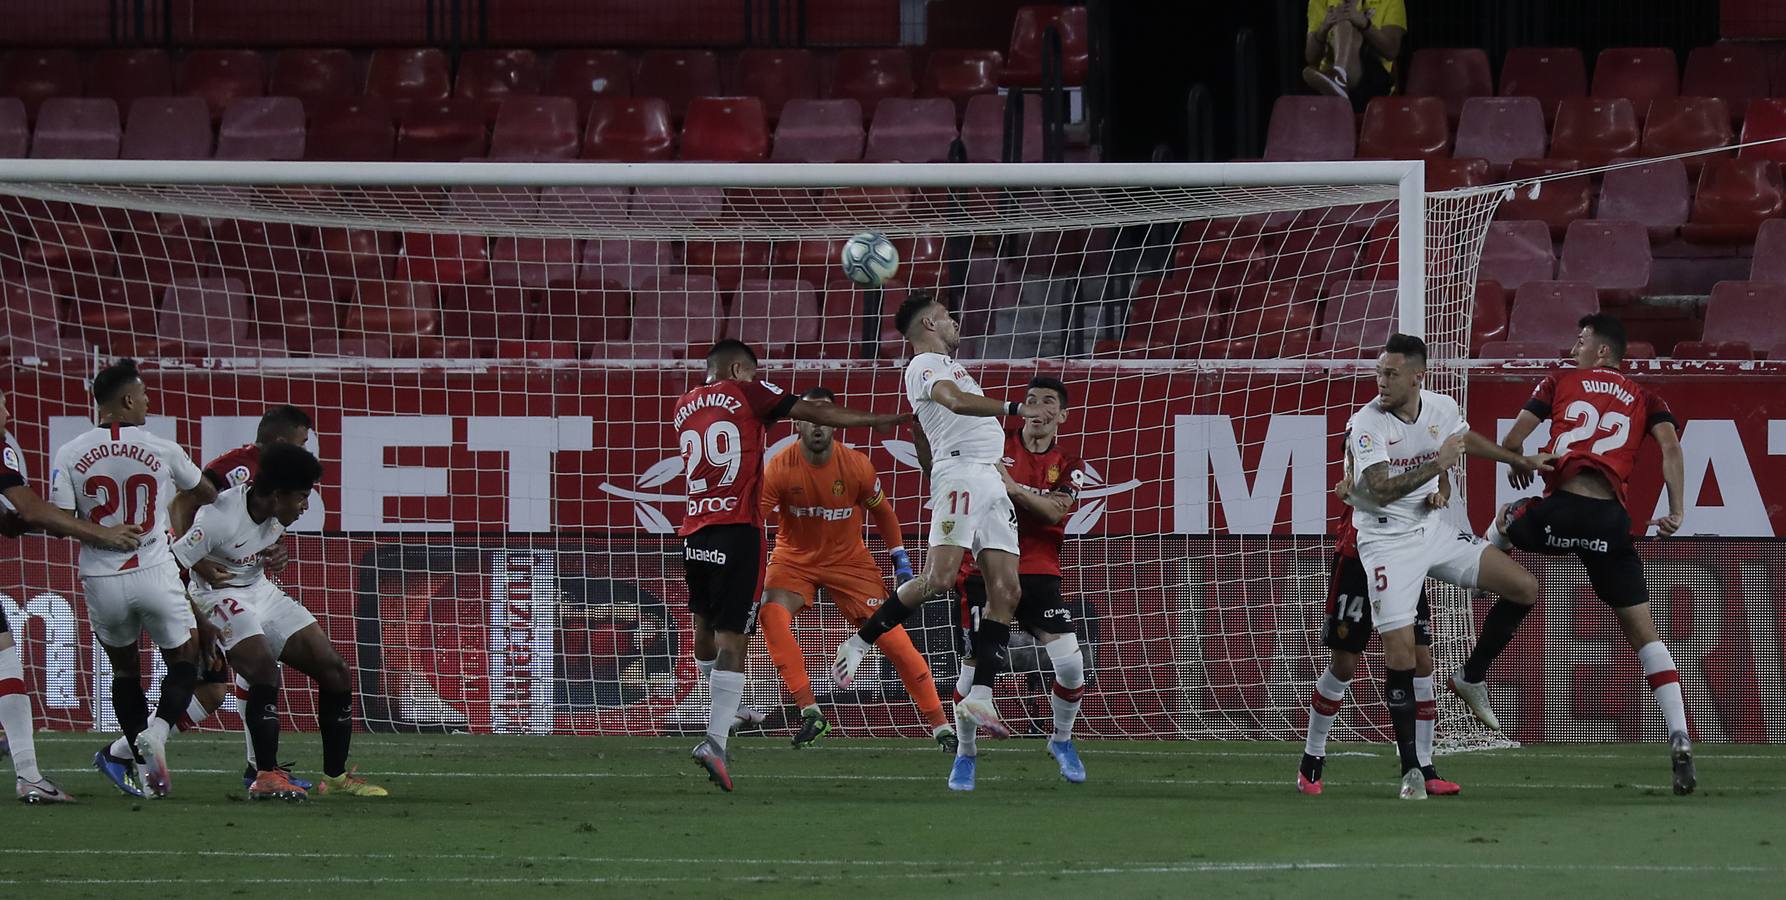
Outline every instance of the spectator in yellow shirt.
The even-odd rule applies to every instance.
[[[1304,80],[1317,93],[1349,98],[1360,113],[1371,98],[1394,93],[1396,63],[1406,31],[1406,12],[1403,0],[1309,0]]]

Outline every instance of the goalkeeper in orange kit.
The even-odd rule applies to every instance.
[[[900,522],[882,492],[874,466],[863,453],[833,441],[833,427],[797,421],[798,446],[779,453],[765,467],[761,498],[765,521],[774,521],[770,511],[780,508],[779,525],[765,578],[759,625],[772,660],[786,687],[801,708],[802,722],[792,744],[807,748],[831,730],[816,702],[805,670],[803,653],[792,632],[792,616],[814,602],[821,587],[854,628],[872,616],[888,594],[881,571],[863,540],[862,510],[872,513],[902,583],[914,576],[910,561],[902,545]],[[902,627],[895,627],[875,643],[890,660],[941,747],[953,753],[957,739],[946,718],[929,667]],[[808,390],[801,399],[817,402],[834,402],[834,393],[822,387]]]

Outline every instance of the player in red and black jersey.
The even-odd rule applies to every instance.
[[[689,609],[695,621],[694,651],[698,668],[709,679],[712,701],[706,739],[693,750],[693,757],[724,791],[733,789],[726,764],[726,744],[743,693],[745,656],[763,590],[764,532],[760,498],[767,426],[787,417],[835,427],[870,426],[885,432],[911,418],[907,415],[876,415],[829,403],[803,400],[759,378],[757,357],[745,343],[729,339],[716,343],[706,356],[706,381],[683,395],[674,405],[670,420],[685,466],[687,505],[678,533],[682,536]]]
[[[1614,611],[1627,640],[1636,651],[1669,729],[1674,792],[1689,794],[1697,784],[1677,667],[1654,625],[1641,560],[1632,541],[1632,520],[1626,508],[1627,483],[1646,436],[1659,445],[1670,513],[1650,522],[1663,537],[1677,533],[1684,514],[1683,465],[1676,420],[1665,402],[1619,370],[1626,347],[1625,327],[1614,315],[1601,313],[1583,317],[1574,351],[1575,368],[1551,373],[1538,385],[1502,444],[1519,449],[1540,422],[1549,421],[1551,437],[1547,450],[1559,457],[1547,477],[1544,497],[1518,500],[1500,511],[1487,537],[1501,546],[1550,555],[1572,554],[1582,561],[1597,596]],[[1483,681],[1490,666],[1531,608],[1503,599],[1490,608],[1478,642],[1464,666],[1450,678],[1452,687],[1485,725],[1498,728]],[[1531,476],[1514,472],[1509,479],[1516,488],[1529,486]]]
[[[1084,692],[1086,667],[1076,632],[1073,614],[1063,595],[1060,557],[1068,519],[1084,481],[1083,460],[1059,441],[1058,432],[1069,416],[1068,386],[1056,378],[1039,376],[1030,380],[1025,403],[1043,414],[1007,431],[1002,464],[1005,489],[1017,511],[1020,597],[1016,611],[1016,622],[1043,646],[1055,672],[1051,700],[1054,728],[1047,745],[1068,782],[1081,783],[1087,777],[1071,736]],[[965,556],[956,584],[962,600],[961,621],[962,666],[956,689],[957,702],[973,687],[976,662],[973,635],[987,602],[986,583],[969,556]],[[958,725],[958,757],[975,757],[977,750],[975,727],[970,721]],[[950,780],[951,789],[971,790],[971,781],[962,781],[960,766]]]

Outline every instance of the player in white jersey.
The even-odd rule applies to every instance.
[[[1381,638],[1385,659],[1385,697],[1396,739],[1402,770],[1400,797],[1423,800],[1428,794],[1416,753],[1415,624],[1419,599],[1427,576],[1466,588],[1480,588],[1526,604],[1536,597],[1537,580],[1494,545],[1447,522],[1429,497],[1439,491],[1439,475],[1457,465],[1464,454],[1497,460],[1522,471],[1549,471],[1549,456],[1528,457],[1506,449],[1470,430],[1455,399],[1423,389],[1427,350],[1422,339],[1397,333],[1386,344],[1375,369],[1379,396],[1356,411],[1348,424],[1347,445],[1358,473],[1349,499],[1358,536],[1358,553],[1365,572],[1374,626]]]
[[[95,766],[112,777],[108,770],[126,769],[125,778],[113,780],[132,795],[166,796],[169,789],[165,742],[194,695],[204,644],[192,636],[197,624],[168,545],[168,509],[177,492],[190,493],[197,502],[209,503],[216,493],[180,446],[146,429],[150,398],[133,360],[123,360],[100,371],[91,387],[99,412],[99,426],[77,436],[55,452],[51,481],[51,502],[96,524],[135,524],[143,530],[141,546],[126,552],[84,545],[78,563],[89,622],[112,666],[112,703],[119,722],[135,753],[135,760],[112,758],[106,750],[95,756]],[[154,717],[150,718],[141,679],[137,640],[146,630],[168,664]]]
[[[969,721],[999,736],[1009,732],[998,719],[991,694],[995,678],[1008,663],[1009,633],[1019,599],[1017,515],[999,468],[1006,438],[998,420],[1009,415],[1037,419],[1047,415],[1039,404],[995,401],[985,396],[976,382],[951,355],[960,344],[959,327],[945,306],[926,291],[913,291],[897,311],[894,323],[914,351],[905,373],[906,394],[916,416],[914,437],[928,444],[933,511],[924,573],[900,586],[837,652],[832,674],[839,687],[847,687],[872,644],[928,599],[944,595],[954,584],[964,553],[971,551],[987,582],[988,602],[973,635],[978,663],[971,692],[954,706],[958,733]]]
[[[280,661],[308,675],[318,684],[317,719],[323,746],[323,776],[318,791],[363,796],[387,796],[384,788],[371,785],[346,767],[353,725],[350,672],[313,615],[266,576],[266,552],[279,543],[287,527],[306,511],[311,492],[322,475],[322,465],[308,450],[293,444],[277,444],[263,449],[253,482],[224,491],[213,503],[199,510],[190,529],[175,543],[174,556],[191,571],[195,601],[219,631],[219,641],[234,671],[249,684],[243,716],[255,748],[257,775],[249,790],[250,798],[302,800],[308,795],[278,763]]]

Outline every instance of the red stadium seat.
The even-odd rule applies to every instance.
[[[1554,120],[1560,100],[1586,96],[1588,87],[1585,62],[1580,51],[1574,48],[1514,48],[1507,51],[1502,67],[1499,94],[1503,96],[1528,96],[1537,98],[1542,104],[1547,120]]]
[[[1741,158],[1715,161],[1705,166],[1700,175],[1690,220],[1682,229],[1682,236],[1689,242],[1705,244],[1739,244],[1753,241],[1762,222],[1786,214],[1786,201],[1779,165],[1766,159]]]
[[[1708,342],[1746,341],[1754,348],[1771,348],[1786,342],[1786,283],[1723,281],[1714,286],[1705,310],[1702,340]]]
[[[1675,343],[1670,355],[1680,359],[1725,360],[1750,360],[1767,356],[1767,345],[1755,346],[1746,340],[1726,341],[1686,340]]]
[[[1534,97],[1478,97],[1464,101],[1456,133],[1455,154],[1460,157],[1486,158],[1494,172],[1503,174],[1515,159],[1542,158],[1547,150],[1547,134],[1542,104]]]
[[[1154,358],[1196,358],[1202,355],[1206,344],[1227,338],[1228,329],[1214,327],[1222,312],[1220,299],[1215,292],[1195,286],[1190,273],[1182,271],[1164,279],[1145,279],[1137,282],[1131,296],[1131,303],[1124,331],[1124,348]]]
[[[998,162],[1003,160],[1004,118],[1007,98],[996,94],[976,95],[969,100],[960,136],[965,148],[967,162]],[[1042,97],[1032,92],[1023,95],[1024,107],[1021,137],[1021,162],[1039,162],[1042,158]]]
[[[167,214],[136,213],[132,212],[118,235],[119,275],[131,281],[166,286],[181,278],[193,278],[208,273],[216,264],[213,242],[209,239],[208,228],[203,219]]]
[[[738,283],[731,334],[755,347],[762,347],[772,354],[785,353],[796,345],[817,342],[820,337],[819,293],[808,282],[776,279],[749,279]]]
[[[1036,87],[1041,85],[1044,37],[1049,28],[1057,29],[1061,38],[1062,58],[1062,84],[1067,85],[1084,85],[1089,65],[1088,39],[1090,23],[1084,6],[1027,6],[1018,10],[1012,25],[1011,38],[1003,81],[1010,86]]]
[[[768,242],[747,240],[690,240],[685,243],[685,261],[688,274],[711,276],[720,292],[732,293],[743,280],[768,278],[770,272],[772,247]]]
[[[1688,219],[1691,207],[1691,189],[1686,166],[1682,160],[1675,159],[1610,170],[1604,174],[1597,210],[1597,218],[1637,222],[1647,227],[1652,245],[1664,243],[1678,236],[1680,228]]]
[[[965,110],[970,98],[978,95],[997,93],[1003,69],[1003,54],[996,50],[969,50],[935,49],[928,52],[919,78],[918,95],[922,97],[944,97],[953,101],[959,110]]]
[[[29,118],[34,120],[42,103],[50,97],[78,97],[84,94],[84,81],[79,57],[71,50],[49,49],[42,50],[19,48],[7,53],[0,67],[0,96],[12,96],[22,100]]]
[[[1366,109],[1359,136],[1358,157],[1364,159],[1432,159],[1449,155],[1450,136],[1443,102],[1437,98],[1379,97],[1371,100]]]
[[[592,99],[583,142],[582,159],[634,162],[665,160],[671,158],[674,139],[668,102],[660,98],[650,97],[631,98],[599,96]]]
[[[171,67],[166,53],[159,49],[103,49],[94,52],[89,58],[86,92],[89,97],[105,97],[113,99],[122,107],[127,107],[133,101],[141,97],[169,96],[174,93]]]
[[[1653,99],[1643,133],[1641,152],[1642,157],[1668,156],[1727,146],[1733,142],[1734,136],[1728,111],[1723,101],[1716,98],[1679,97]],[[1694,175],[1708,161],[1729,154],[1705,154],[1686,158],[1685,163]]]
[[[1491,342],[1503,340],[1507,334],[1508,319],[1507,294],[1500,284],[1490,281],[1478,281],[1476,285],[1471,323],[1470,351],[1472,356],[1480,357],[1483,346]]]
[[[278,96],[293,96],[308,104],[314,101],[348,99],[359,95],[361,86],[356,63],[349,52],[340,48],[326,49],[291,48],[278,51],[274,60],[267,93]]]
[[[220,120],[228,106],[238,99],[262,96],[266,82],[265,67],[260,53],[252,50],[200,50],[192,50],[181,63],[176,80],[178,94],[199,96],[204,99],[214,120]]]
[[[1496,221],[1491,223],[1484,241],[1479,269],[1480,277],[1494,281],[1507,291],[1515,291],[1529,281],[1548,281],[1555,278],[1556,262],[1549,227],[1542,221]]]
[[[1356,120],[1349,100],[1337,97],[1284,95],[1274,102],[1264,150],[1264,159],[1273,161],[1346,160],[1354,158],[1356,151]]]
[[[1556,345],[1548,341],[1493,341],[1484,343],[1479,352],[1479,358],[1488,359],[1555,360],[1567,354],[1567,348]],[[1630,355],[1628,346],[1626,355]]]
[[[705,275],[659,275],[650,280],[635,294],[631,336],[633,341],[685,349],[698,345],[708,345],[727,335],[731,321],[724,309],[713,278]]]
[[[566,96],[578,101],[580,122],[589,114],[590,102],[596,96],[630,96],[632,92],[632,61],[622,50],[586,50],[568,49],[555,52],[541,92],[556,96]]]
[[[1450,122],[1457,122],[1464,103],[1470,98],[1494,96],[1494,86],[1488,58],[1483,50],[1475,48],[1452,49],[1446,48],[1426,48],[1414,52],[1408,71],[1405,95],[1417,97],[1436,97],[1443,100]]]
[[[118,157],[121,135],[117,103],[109,98],[49,98],[40,106],[30,152],[33,158],[86,159],[114,159]]]
[[[823,162],[852,162],[861,159],[864,140],[863,118],[858,102],[849,99],[831,100],[811,100],[797,99],[787,102],[776,129],[771,159],[778,161]]]
[[[1380,348],[1397,327],[1397,284],[1392,281],[1342,281],[1334,286],[1323,306],[1320,340],[1333,344],[1337,348]]]
[[[514,95],[530,96],[540,93],[541,73],[535,51],[524,49],[475,49],[466,51],[461,59],[453,96],[479,102],[487,119],[494,120],[500,112],[506,99]]]
[[[361,283],[356,301],[346,309],[342,327],[342,339],[386,343],[392,357],[436,356],[439,352],[440,311],[436,285],[402,281]],[[320,354],[326,342],[319,341],[317,349]]]
[[[247,341],[248,311],[242,282],[232,278],[187,278],[176,279],[164,292],[157,324],[159,337],[166,341],[176,341],[186,348],[188,355],[234,355]]]
[[[233,102],[225,112],[218,133],[216,156],[220,159],[296,160],[305,157],[305,117],[302,103],[293,97],[250,97]]]
[[[64,302],[48,279],[15,280],[8,278],[4,285],[4,296],[0,303],[0,348],[5,348],[15,357],[59,358],[81,356],[84,348],[77,341],[62,336],[62,317]]]
[[[1592,90],[1593,96],[1603,98],[1622,98],[1630,100],[1640,120],[1644,119],[1652,99],[1679,96],[1679,68],[1674,52],[1665,48],[1609,48],[1600,52],[1595,63]]]
[[[1604,165],[1615,158],[1638,156],[1640,141],[1639,119],[1629,99],[1575,98],[1561,101],[1553,130],[1550,157],[1576,160],[1588,167]]]
[[[293,353],[310,353],[318,340],[337,338],[338,310],[328,278],[314,274],[261,272],[259,277],[249,282],[250,300],[256,325],[256,334],[262,340],[278,341]],[[320,271],[320,261],[312,264]]]
[[[863,158],[872,162],[909,162],[914,163],[947,161],[951,143],[957,138],[953,103],[943,98],[911,99],[892,97],[881,102],[871,125]]]
[[[103,276],[95,279],[84,279],[78,282],[69,334],[91,344],[106,348],[106,352],[135,351],[138,338],[147,338],[152,346],[156,332],[156,291],[150,284],[117,277]]]
[[[1722,100],[1734,118],[1740,121],[1752,100],[1768,97],[1769,93],[1769,79],[1766,54],[1758,45],[1723,43],[1711,46],[1696,47],[1689,52],[1681,85],[1681,95],[1687,97],[1715,97]]]
[[[636,290],[679,263],[675,245],[667,240],[592,239],[585,242],[578,279],[579,286],[589,288],[608,285],[627,290]]]
[[[388,102],[381,98],[369,96],[342,100],[319,100],[308,103],[308,123],[305,140],[305,158],[313,160],[343,160],[388,161],[394,157],[395,130]]]
[[[635,190],[630,208],[635,217],[661,223],[688,223],[713,219],[721,215],[725,206],[725,192],[718,188],[700,187],[643,187]]]
[[[1741,135],[1740,141],[1745,144],[1777,138],[1786,137],[1786,98],[1752,100],[1749,105]],[[1786,162],[1786,141],[1778,141],[1773,143],[1743,148],[1739,155],[1746,159],[1753,158],[1766,159],[1778,162]]]
[[[697,97],[717,96],[721,93],[717,58],[713,52],[705,50],[650,50],[642,54],[634,81],[634,92],[639,96],[664,98],[674,119],[680,122],[691,100]]]
[[[753,162],[766,160],[769,150],[769,135],[762,101],[755,97],[706,97],[693,99],[689,105],[682,134],[679,158],[686,160],[732,162]]]
[[[1478,158],[1431,159],[1426,162],[1426,190],[1431,191],[1441,191],[1486,185],[1492,181],[1490,164],[1487,160]]]
[[[18,158],[26,156],[29,147],[30,133],[25,105],[21,99],[16,97],[0,97],[0,158]]]
[[[1756,240],[1750,276],[1750,280],[1786,284],[1786,219],[1769,219],[1761,224]]]
[[[1567,282],[1587,282],[1599,291],[1602,303],[1623,304],[1634,300],[1649,287],[1653,265],[1647,228],[1640,223],[1602,220],[1578,220],[1568,227],[1558,268],[1558,279]]]
[[[412,105],[431,104],[448,99],[451,92],[450,67],[447,55],[438,48],[379,48],[372,53],[367,73],[365,94],[384,98],[399,117],[403,116]]]
[[[912,98],[917,90],[911,55],[903,48],[885,48],[863,49],[859,48],[841,51],[837,54],[828,97],[855,99],[866,115],[876,115],[880,101],[890,98]]]
[[[484,157],[488,149],[488,136],[481,108],[475,100],[448,99],[432,102],[416,102],[401,118],[398,130],[395,158],[399,160],[456,162],[469,158]]]
[[[381,280],[389,273],[390,261],[396,257],[398,248],[397,235],[390,231],[340,228],[324,228],[319,231],[317,243],[322,253],[325,272],[331,280],[333,295],[344,299],[353,296],[359,283]]]
[[[605,288],[570,290],[554,290],[546,292],[531,323],[529,337],[535,340],[586,344],[626,340],[631,313],[631,296],[624,290]]]
[[[576,281],[579,246],[572,238],[498,237],[490,250],[490,270],[493,283],[499,286],[506,285],[533,288],[569,286]]]
[[[492,133],[490,157],[496,159],[568,160],[577,158],[579,147],[579,132],[576,103],[568,98],[529,96],[520,95],[502,100]]]
[[[1507,340],[1514,342],[1532,342],[1558,348],[1572,346],[1579,332],[1578,321],[1584,316],[1601,311],[1599,299],[1593,285],[1579,282],[1552,281],[1548,282],[1528,282],[1517,291],[1511,309]]]
[[[529,291],[515,286],[466,285],[445,288],[440,291],[440,336],[451,342],[463,341],[473,356],[483,358],[497,356],[499,341],[525,340],[533,297]]]
[[[1592,200],[1590,177],[1584,175],[1547,181],[1516,189],[1513,197],[1501,204],[1496,213],[1496,218],[1506,220],[1541,220],[1549,226],[1554,239],[1561,240],[1570,222],[1589,216]],[[1517,181],[1575,171],[1582,166],[1574,160],[1547,159],[1527,160],[1515,160],[1509,170],[1508,180]]]
[[[737,96],[753,96],[761,99],[767,120],[772,124],[778,121],[787,102],[794,99],[809,99],[818,97],[819,93],[816,61],[810,51],[803,49],[782,49],[750,48],[739,52],[730,93]]]
[[[117,261],[113,238],[101,211],[92,207],[75,207],[68,204],[28,200],[21,204],[26,215],[17,220],[21,268],[27,277],[45,277],[53,279],[59,291],[67,292],[71,282],[80,283],[91,281],[91,275],[109,275],[115,270]]]
[[[402,281],[431,282],[442,284],[477,284],[488,280],[490,271],[488,239],[481,235],[416,232],[405,232],[402,237],[402,251],[398,259],[396,277]]]
[[[176,160],[206,159],[212,157],[213,143],[210,114],[203,99],[196,97],[143,97],[132,101],[122,139],[120,157],[126,159],[151,159]]]

